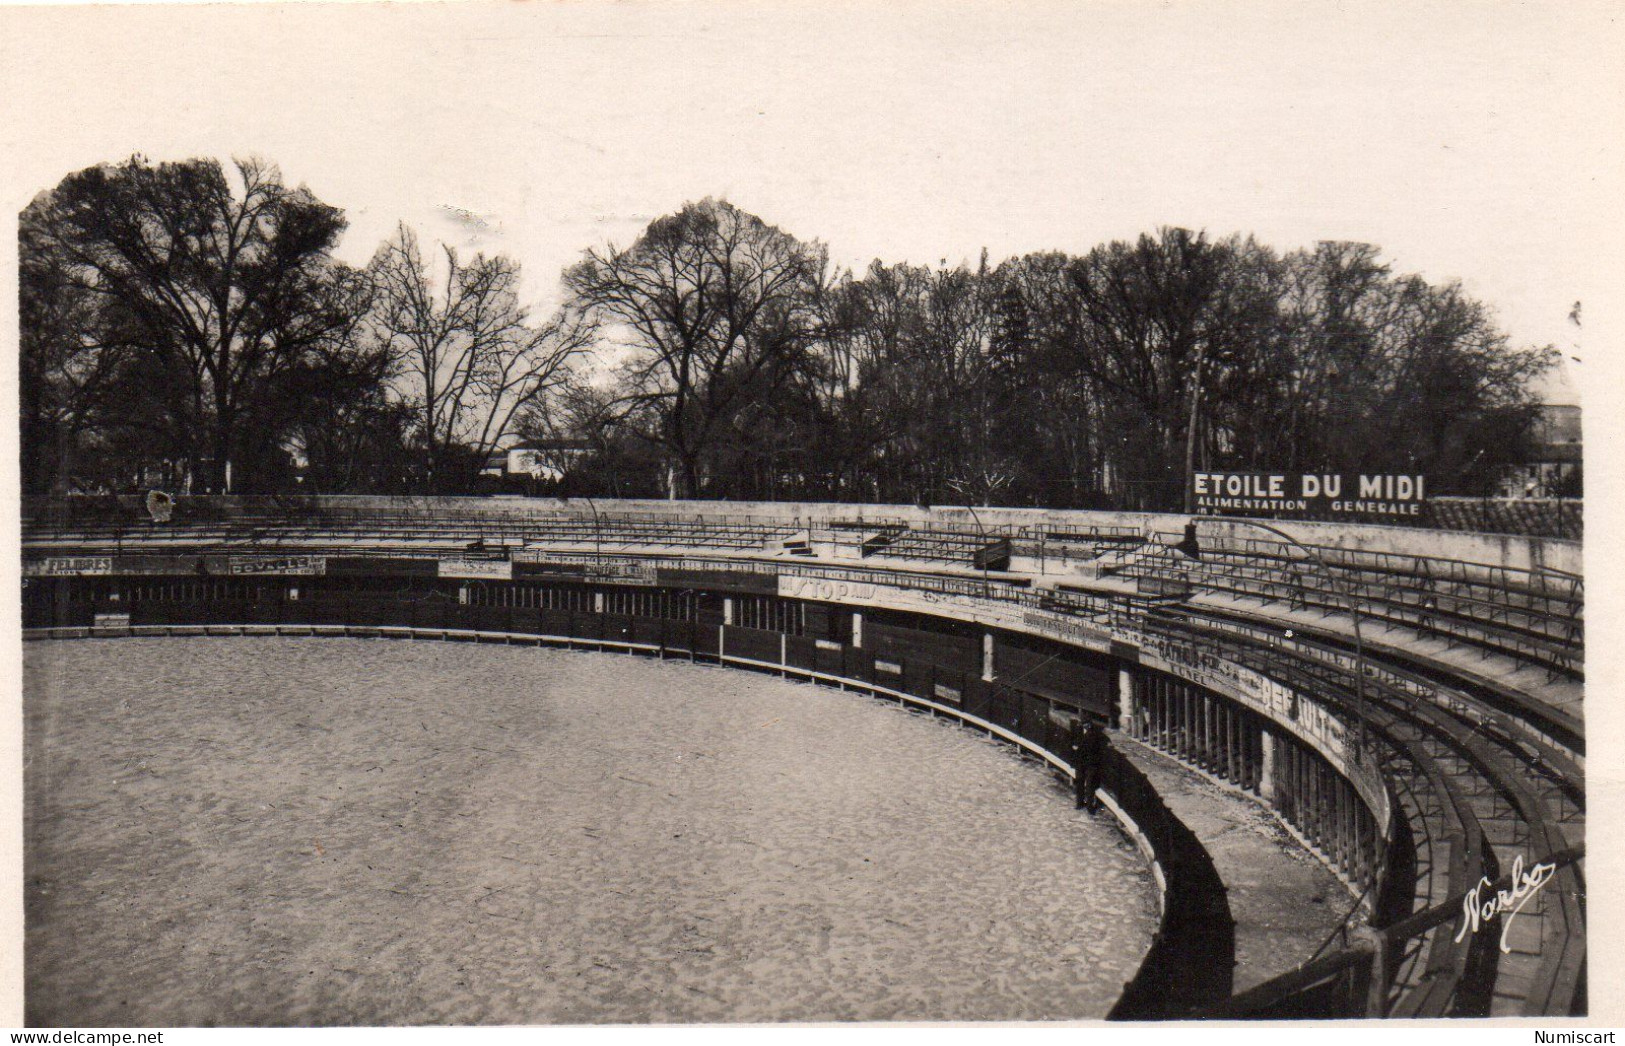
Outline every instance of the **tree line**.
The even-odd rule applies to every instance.
[[[333,258],[346,218],[260,161],[151,163],[140,157],[71,174],[23,210],[20,225],[22,471],[25,491],[168,489],[245,492],[475,493],[506,485],[538,493],[1144,508],[1176,508],[1187,468],[1427,473],[1435,493],[1486,494],[1535,439],[1532,384],[1557,358],[1553,348],[1513,347],[1487,307],[1452,285],[1394,273],[1372,245],[1335,242],[1283,253],[1248,238],[1165,228],[1077,255],[1053,252],[951,265],[873,264],[860,274],[832,266],[824,244],[800,239],[722,200],[706,199],[654,220],[629,247],[591,247],[563,273],[563,305],[542,316],[521,300],[517,261],[422,244],[405,224],[359,269]],[[554,465],[543,481],[483,476],[488,458],[518,440],[531,440]]]

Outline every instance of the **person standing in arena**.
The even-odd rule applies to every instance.
[[[1104,732],[1098,722],[1091,720],[1083,731],[1076,744],[1077,759],[1074,778],[1077,808],[1087,808],[1091,813],[1098,812],[1099,801],[1096,793],[1102,781],[1107,742]]]

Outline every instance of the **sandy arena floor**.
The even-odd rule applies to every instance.
[[[1139,857],[1108,824],[1074,812],[1069,793],[1002,745],[859,696],[726,669],[524,648],[336,639],[200,638],[44,642],[25,645],[26,1006],[30,1024],[96,1026],[1094,1018],[1104,1014],[1142,957],[1156,923],[1152,887]]]

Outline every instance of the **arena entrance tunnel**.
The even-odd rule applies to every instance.
[[[1327,955],[1306,955],[1296,977],[1230,997],[1233,944],[1221,885],[1203,848],[1124,759],[1096,769],[1105,795],[1154,861],[1165,890],[1162,931],[1113,1016],[1425,1016],[1584,1012],[1583,883],[1576,854],[1583,843],[1583,589],[1570,543],[1327,525],[1294,528],[1342,576],[1320,580],[1286,546],[1219,530],[1198,563],[1170,554],[1184,521],[1124,514],[981,510],[973,528],[950,511],[867,506],[722,506],[600,502],[589,517],[569,505],[448,499],[436,502],[327,498],[296,503],[180,498],[169,522],[144,521],[129,505],[41,503],[25,507],[24,622],[31,636],[251,633],[366,635],[559,644],[703,660],[859,689],[989,731],[1075,778],[1081,726],[1094,721],[1259,799],[1348,887],[1357,917]],[[1552,882],[1520,917],[1510,951],[1495,933],[1457,934],[1441,917],[1473,890],[1502,878],[1519,856],[1528,867],[1556,861]],[[1357,656],[1343,606],[1348,591],[1363,601],[1369,634]]]

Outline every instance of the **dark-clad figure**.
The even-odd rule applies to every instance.
[[[1104,731],[1099,723],[1091,720],[1083,732],[1077,748],[1077,763],[1075,777],[1076,801],[1078,808],[1086,808],[1093,814],[1099,807],[1097,792],[1103,778],[1104,764],[1108,742]]]

